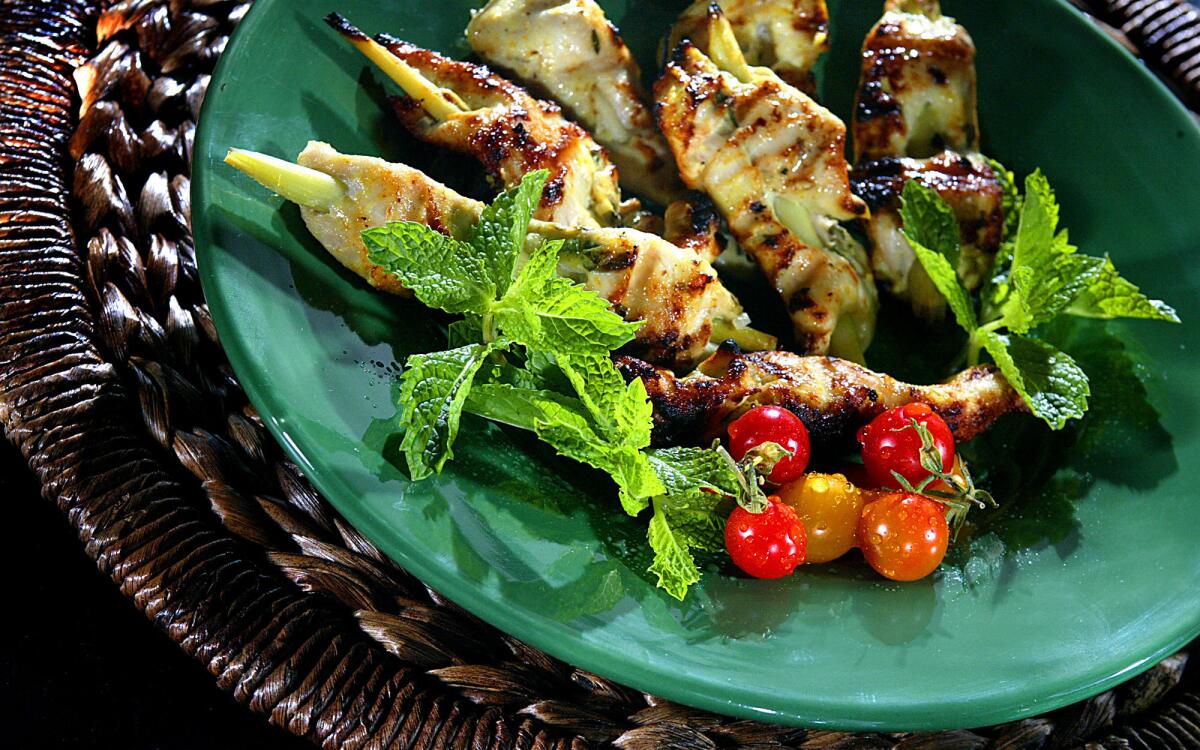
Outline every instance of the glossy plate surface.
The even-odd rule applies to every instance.
[[[993,724],[1079,700],[1136,673],[1200,633],[1200,549],[1195,536],[1200,475],[1200,362],[1194,301],[1200,298],[1200,131],[1160,84],[1073,10],[1054,0],[988,3],[945,0],[977,40],[984,148],[1021,174],[1042,166],[1058,190],[1073,240],[1093,254],[1111,253],[1126,274],[1179,308],[1185,325],[1141,324],[1073,329],[1062,334],[1093,374],[1095,412],[1085,431],[1052,436],[1026,419],[1011,419],[979,446],[992,483],[1009,508],[988,518],[967,551],[930,581],[888,585],[851,560],[778,582],[745,581],[714,568],[682,605],[658,592],[645,576],[644,523],[623,517],[609,488],[550,456],[525,437],[467,418],[452,462],[441,477],[414,485],[405,480],[392,431],[392,382],[407,353],[442,347],[439,323],[418,305],[381,296],[336,266],[304,231],[298,212],[220,163],[227,148],[235,145],[291,158],[313,137],[347,152],[382,155],[439,173],[474,171],[474,166],[417,149],[384,110],[392,88],[320,21],[335,8],[369,31],[385,31],[461,57],[470,0],[258,0],[221,60],[208,94],[195,153],[194,226],[200,265],[213,317],[238,376],[274,434],[323,493],[353,524],[405,567],[478,616],[559,658],[645,691],[704,708],[753,718],[844,728],[941,728]],[[821,80],[825,102],[845,117],[857,75],[857,50],[879,3],[833,0],[832,46]],[[603,2],[644,62],[679,4]],[[872,362],[892,360],[885,330]]]

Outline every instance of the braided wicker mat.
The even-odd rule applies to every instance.
[[[1182,650],[1128,684],[1049,715],[975,731],[891,735],[795,730],[717,716],[654,699],[556,661],[473,618],[398,568],[340,518],[281,454],[245,398],[218,344],[199,285],[189,227],[189,168],[196,118],[212,67],[250,3],[225,0],[0,0],[0,421],[42,482],[43,493],[66,513],[97,564],[143,612],[207,668],[223,688],[273,723],[325,747],[420,748],[769,748],[937,748],[1200,747],[1200,671]],[[1200,17],[1181,0],[1110,0],[1096,3],[1099,16],[1124,33],[1192,105],[1200,104]]]

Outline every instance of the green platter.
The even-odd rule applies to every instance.
[[[434,11],[416,0],[258,0],[229,45],[210,86],[194,153],[193,216],[198,258],[214,322],[242,384],[275,436],[330,502],[382,550],[440,592],[491,624],[571,663],[647,692],[706,709],[770,721],[849,729],[936,729],[990,724],[1045,711],[1086,697],[1134,675],[1200,633],[1200,545],[1195,543],[1200,475],[1200,362],[1194,302],[1200,298],[1200,129],[1160,83],[1073,9],[1058,0],[944,3],[973,33],[979,49],[980,103],[986,150],[1022,174],[1040,165],[1058,190],[1073,240],[1092,253],[1110,252],[1126,274],[1180,309],[1184,325],[1081,326],[1058,333],[1093,373],[1094,413],[1081,428],[1053,436],[1027,418],[1010,418],[973,449],[1006,509],[980,517],[980,530],[933,579],[905,586],[883,582],[852,559],[775,582],[746,581],[712,566],[685,604],[669,599],[646,578],[642,523],[621,515],[612,492],[519,436],[468,417],[453,461],[439,478],[411,485],[399,469],[391,385],[407,353],[442,347],[440,322],[418,305],[377,294],[335,265],[305,232],[297,211],[220,163],[230,145],[293,158],[310,138],[326,140],[344,152],[375,154],[445,173],[467,174],[475,168],[416,147],[383,107],[392,89],[320,21],[334,8],[362,26],[461,56],[470,0],[441,0]],[[857,74],[857,51],[880,3],[831,1],[833,50],[823,62],[821,93],[836,113],[847,115]],[[679,3],[603,2],[645,64]],[[906,374],[893,334],[885,330],[870,360]]]

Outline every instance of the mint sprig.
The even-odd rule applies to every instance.
[[[1023,197],[1016,192],[1011,173],[994,161],[991,166],[1005,189],[1006,231],[991,274],[977,301],[960,283],[955,272],[961,248],[954,212],[933,189],[909,180],[902,193],[903,233],[932,281],[946,299],[960,327],[968,333],[968,362],[973,365],[985,350],[1036,415],[1056,430],[1086,413],[1090,391],[1086,374],[1070,356],[1037,337],[1037,329],[1062,315],[1104,318],[1140,318],[1180,322],[1174,310],[1163,302],[1146,297],[1137,286],[1120,276],[1110,259],[1083,255],[1069,241],[1067,231],[1059,229],[1059,207],[1052,188],[1039,170],[1027,177]]]
[[[526,234],[548,173],[540,171],[527,174],[519,186],[500,195],[461,241],[419,224],[401,221],[362,232],[369,259],[397,277],[425,305],[464,316],[448,325],[448,350],[410,356],[400,382],[402,446],[413,480],[439,473],[450,458],[463,411],[532,432],[562,456],[594,467],[612,477],[623,510],[633,517],[652,507],[646,536],[655,558],[649,570],[669,594],[681,599],[700,576],[691,551],[720,549],[724,519],[735,502],[757,512],[767,505],[760,478],[787,452],[772,443],[737,463],[722,448],[649,449],[654,415],[644,383],[636,378],[627,383],[612,363],[610,353],[632,339],[640,324],[623,321],[597,294],[556,274],[562,241],[537,241]]]

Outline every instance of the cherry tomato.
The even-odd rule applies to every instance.
[[[882,498],[868,504],[863,508],[858,530],[858,542],[868,563],[881,575],[896,581],[914,581],[929,575],[941,564],[947,550],[949,530],[943,505],[933,500],[913,493],[885,493]]]
[[[777,406],[757,406],[733,421],[728,427],[730,453],[734,459],[740,461],[750,449],[766,442],[774,442],[793,453],[778,462],[767,479],[774,484],[781,484],[797,479],[805,472],[810,456],[810,445],[808,432],[803,422],[792,412]]]
[[[782,501],[793,508],[804,526],[807,534],[806,563],[821,563],[833,560],[843,555],[856,545],[856,533],[863,502],[862,492],[842,474],[809,473],[800,479],[779,487],[778,494]]]
[[[955,444],[953,435],[944,420],[926,404],[913,403],[885,411],[859,431],[858,440],[862,446],[862,456],[866,472],[873,486],[895,488],[898,484],[892,472],[897,472],[915,486],[928,477],[929,473],[920,464],[921,436],[912,426],[913,420],[927,428],[942,459],[942,471],[949,473],[955,463]]]
[[[742,570],[755,578],[778,578],[791,574],[797,566],[804,562],[806,551],[806,535],[804,527],[793,509],[772,495],[768,500],[768,506],[762,513],[753,514],[740,507],[735,508],[727,520],[725,531],[725,544],[732,560]]]

